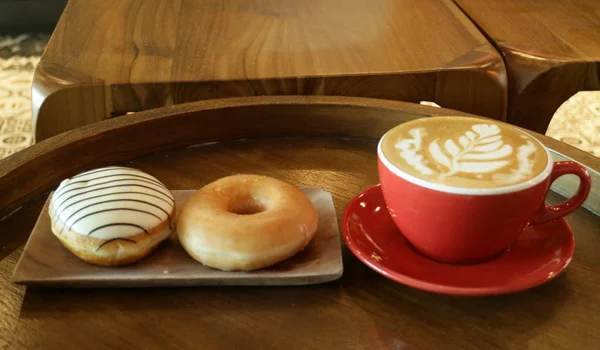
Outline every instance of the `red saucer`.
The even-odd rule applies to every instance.
[[[572,231],[564,219],[556,220],[545,224],[527,228],[516,243],[493,260],[475,265],[455,265],[441,263],[430,259],[417,252],[402,235],[393,222],[386,208],[380,186],[376,185],[367,189],[351,200],[346,209],[342,221],[343,238],[350,250],[364,263],[377,272],[395,281],[415,288],[438,293],[460,295],[495,295],[520,291],[540,285],[554,278],[566,268],[574,253],[574,239]]]

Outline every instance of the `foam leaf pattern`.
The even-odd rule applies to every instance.
[[[473,131],[466,131],[464,135],[459,137],[458,144],[452,139],[446,140],[443,144],[443,148],[438,144],[438,140],[433,141],[429,146],[428,149],[435,161],[448,169],[443,175],[448,176],[461,172],[474,173],[487,173],[495,171],[509,164],[509,161],[501,159],[513,154],[513,147],[503,142],[500,128],[492,124],[478,124],[471,127]]]
[[[490,160],[502,158],[507,156],[511,154],[513,150],[510,145],[504,145],[500,148],[493,149],[480,152],[473,152],[463,155],[462,159],[475,160]],[[474,150],[477,148],[475,146]]]
[[[459,147],[455,144],[453,140],[447,140],[445,143],[445,147],[448,152],[453,156],[457,156],[460,152],[460,151]]]
[[[497,141],[475,147],[474,146],[474,150],[480,152],[488,152],[497,149],[502,145],[502,141]]]
[[[518,168],[513,170],[508,173],[499,173],[493,175],[493,179],[498,182],[510,183],[514,183],[523,179],[527,176],[533,172],[532,164],[529,158],[536,152],[536,148],[531,141],[527,141],[527,143],[518,147],[517,150],[517,154]]]
[[[437,141],[434,141],[434,142],[430,144],[429,149],[433,156],[436,161],[449,168],[451,167],[451,159],[446,156],[437,143]]]
[[[419,154],[421,150],[423,136],[426,134],[425,130],[420,128],[415,129],[411,129],[409,133],[412,138],[408,138],[396,143],[395,148],[400,151],[400,156],[406,160],[406,162],[412,166],[423,175],[433,175],[433,170],[428,167],[424,164],[423,156]]]
[[[499,141],[503,138],[502,137],[501,135],[497,135],[495,136],[486,137],[483,141],[482,139],[479,143],[480,144],[485,144]]]

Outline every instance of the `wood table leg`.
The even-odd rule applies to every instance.
[[[509,107],[507,121],[511,123],[539,133],[545,133],[552,118],[557,110],[562,104],[579,91],[592,90],[600,90],[600,62],[569,62],[538,56],[534,56],[507,45],[502,45],[502,50],[505,55],[508,74],[509,94]]]

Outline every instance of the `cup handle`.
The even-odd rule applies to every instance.
[[[530,225],[535,225],[547,222],[566,216],[580,207],[585,201],[591,189],[591,179],[587,170],[581,165],[575,162],[569,161],[561,161],[559,162],[555,162],[550,176],[550,181],[546,194],[550,189],[551,184],[558,178],[564,175],[573,174],[579,177],[580,181],[579,187],[576,194],[561,204],[552,207],[544,202],[544,203],[534,218],[530,223]]]

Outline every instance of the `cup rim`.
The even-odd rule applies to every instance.
[[[473,188],[445,185],[424,180],[403,171],[397,167],[384,156],[382,149],[382,143],[386,136],[395,128],[402,124],[398,124],[384,133],[384,134],[379,140],[377,148],[377,155],[385,167],[399,177],[416,185],[436,191],[454,194],[471,195],[492,195],[512,193],[520,191],[534,187],[548,178],[552,171],[554,163],[550,152],[548,148],[534,136],[523,130],[519,129],[517,130],[529,136],[545,150],[547,155],[547,163],[543,171],[534,177],[526,181],[519,183],[500,187],[488,188]],[[499,123],[506,124],[499,121],[493,121]]]

